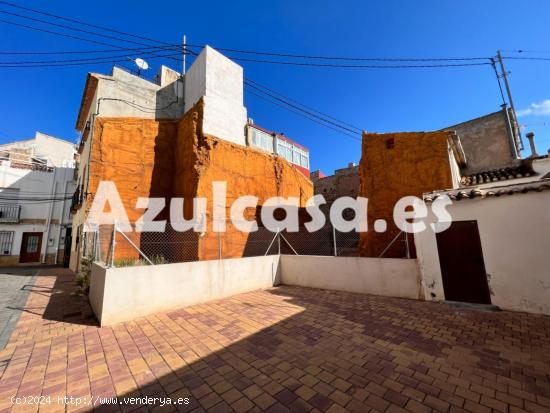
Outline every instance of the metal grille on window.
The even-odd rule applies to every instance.
[[[12,247],[14,231],[0,231],[0,255],[11,255],[11,251]]]

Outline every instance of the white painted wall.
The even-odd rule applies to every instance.
[[[48,166],[65,167],[69,167],[74,168],[75,164],[76,145],[74,143],[45,134],[37,131],[34,138],[20,141],[12,142],[0,145],[0,150],[4,151],[8,151],[12,149],[30,149],[30,155],[48,159]]]
[[[153,119],[177,119],[183,114],[183,82],[178,80],[160,86],[152,82],[127,72],[115,66],[111,76],[97,75],[99,80],[94,100],[90,106],[89,118],[95,113],[100,117],[123,117]]]
[[[19,201],[10,201],[9,204],[21,205],[20,224],[0,224],[0,231],[14,231],[14,237],[10,255],[19,255],[21,246],[22,234],[26,232],[43,232],[41,257],[45,254],[55,254],[64,249],[65,233],[66,227],[71,225],[70,205],[71,200],[42,203],[33,203],[20,198],[37,197],[49,198],[53,193],[57,197],[62,197],[66,194],[72,194],[75,188],[73,180],[74,174],[74,168],[56,168],[50,172],[19,168],[12,168],[9,161],[1,161],[0,168],[0,189],[17,190],[9,193],[18,193]],[[48,222],[52,223],[48,232]]]
[[[185,112],[191,109],[200,99],[204,97],[204,115],[202,128],[204,133],[242,145],[246,145],[245,130],[247,119],[247,111],[243,104],[243,68],[211,47],[206,46],[199,55],[189,69],[185,76]]]
[[[481,241],[485,265],[488,276],[492,303],[504,309],[536,313],[550,314],[550,190],[537,193],[506,195],[497,198],[457,200],[448,209],[454,221],[477,220]],[[426,300],[444,300],[444,292],[435,233],[429,229],[414,236]],[[435,222],[434,216],[430,216],[427,222]]]
[[[303,256],[283,255],[282,260],[281,271],[283,284],[307,287],[376,295],[417,299],[424,295],[420,290],[420,278],[416,260],[381,258],[347,257],[313,256]]]
[[[279,283],[279,256],[257,257],[193,262],[162,265],[118,268],[104,268],[97,264],[93,265],[89,299],[95,314],[102,325],[106,325],[129,320],[156,312],[192,305],[249,291],[268,288]]]
[[[102,325],[125,321],[160,311],[173,309],[218,299],[244,292],[268,288],[281,283],[309,287],[417,299],[422,297],[416,260],[362,258],[356,257],[334,257],[273,255],[257,257],[193,262],[162,265],[118,268],[107,268],[93,264],[89,298],[94,312]]]

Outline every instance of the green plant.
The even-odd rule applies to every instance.
[[[150,265],[147,261],[143,259],[131,258],[120,258],[114,262],[114,267],[120,267],[139,266]],[[169,262],[161,255],[151,256],[150,260],[153,265],[167,264]]]

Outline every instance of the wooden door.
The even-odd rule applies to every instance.
[[[452,223],[448,230],[436,234],[437,246],[438,250],[444,290],[445,300],[484,304],[491,304],[490,295],[477,221],[458,221]]]
[[[22,238],[20,257],[20,263],[40,262],[41,246],[43,232],[24,232]]]

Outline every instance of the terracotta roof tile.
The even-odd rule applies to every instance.
[[[461,186],[471,186],[494,182],[502,181],[527,177],[535,175],[530,163],[522,162],[519,166],[503,168],[479,172],[474,174],[463,176],[461,179]]]
[[[541,180],[524,183],[512,184],[506,186],[487,188],[488,189],[474,188],[468,188],[428,193],[424,195],[424,201],[428,203],[432,202],[438,198],[444,196],[448,196],[453,201],[457,201],[465,199],[486,198],[497,197],[505,195],[523,194],[531,192],[539,192],[550,189],[550,179],[543,179]]]

